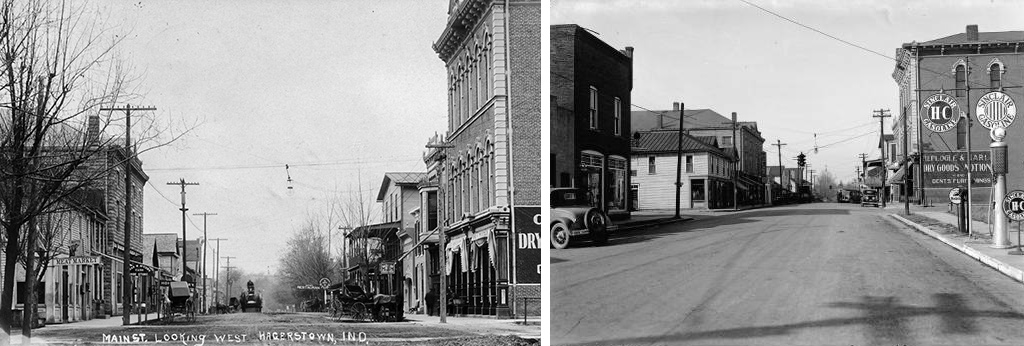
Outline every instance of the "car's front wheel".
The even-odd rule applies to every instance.
[[[570,242],[570,233],[568,227],[562,223],[558,222],[551,226],[550,241],[552,247],[556,249],[564,249],[568,247]]]

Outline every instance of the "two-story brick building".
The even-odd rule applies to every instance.
[[[989,205],[992,180],[989,158],[990,128],[1001,127],[1006,129],[1010,163],[1024,161],[1023,141],[1024,125],[1014,120],[1016,103],[1024,99],[1024,75],[1013,72],[1024,70],[1024,52],[1020,47],[1024,41],[1024,31],[981,32],[977,25],[967,25],[965,31],[930,41],[905,43],[895,51],[896,64],[892,76],[899,89],[900,108],[892,110],[898,166],[890,166],[890,176],[910,175],[911,199],[918,201],[924,199],[934,202],[944,198],[951,187],[967,186],[967,150],[974,160],[971,170],[974,190],[970,201],[978,208]],[[1012,163],[1006,179],[1010,185],[1024,181],[1024,170],[1013,169]],[[904,122],[906,126],[907,159],[903,157]],[[902,185],[903,179],[893,179],[892,183]],[[960,118],[960,114],[968,115],[970,119]],[[949,167],[961,167],[954,172]],[[968,128],[968,119],[973,125]]]
[[[540,88],[541,2],[536,0],[451,0],[448,21],[433,48],[445,65],[448,78],[448,128],[443,141],[447,147],[439,157],[439,218],[445,225],[447,242],[444,249],[448,267],[443,269],[448,276],[448,288],[457,299],[449,313],[459,314],[508,316],[521,306],[521,298],[540,298],[540,250],[538,241],[540,229],[532,220],[540,211],[540,179],[541,109]],[[532,314],[539,314],[539,306],[535,303]]]
[[[578,187],[587,189],[593,206],[601,208],[613,218],[628,218],[630,195],[630,140],[631,136],[630,111],[633,70],[633,47],[619,50],[602,41],[584,28],[573,24],[550,26],[551,66],[550,75],[552,107],[551,112],[551,184],[556,187]]]

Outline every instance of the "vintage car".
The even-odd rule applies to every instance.
[[[608,226],[611,220],[599,209],[589,205],[587,191],[574,188],[557,188],[551,190],[550,198],[551,206],[550,214],[551,218],[551,224],[550,243],[553,248],[560,249],[567,248],[571,242],[581,239],[588,239],[597,244],[603,244],[607,242],[608,236]]]
[[[861,191],[860,202],[862,207],[864,206],[871,205],[876,207],[880,206],[880,202],[879,198],[878,191],[873,189],[865,189]]]

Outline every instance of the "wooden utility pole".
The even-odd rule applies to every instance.
[[[199,215],[203,216],[203,229],[204,233],[203,242],[202,267],[202,273],[201,277],[203,281],[203,293],[201,303],[202,308],[208,310],[207,297],[207,287],[206,283],[207,275],[206,267],[207,257],[207,244],[208,240],[207,235],[207,216],[216,216],[216,213],[211,213],[206,212],[200,213],[193,214],[199,216]]]
[[[680,216],[681,191],[682,183],[681,179],[682,175],[683,139],[684,127],[684,112],[685,106],[683,102],[680,102],[677,143],[677,165],[675,213],[674,218],[679,220]]]
[[[228,295],[225,297],[230,297],[231,279],[230,274],[230,270],[235,267],[230,266],[230,260],[237,257],[233,256],[223,256],[220,258],[224,258],[227,259],[227,264],[224,268],[226,269],[226,276],[227,276],[226,280],[225,291]]]
[[[731,123],[732,121],[732,146],[734,157],[734,166],[732,171],[733,199],[733,204],[734,210],[738,210],[738,190],[737,183],[738,185],[739,164],[740,162],[738,150],[738,145],[739,141],[736,135],[737,129],[737,113],[732,111]]]
[[[122,259],[123,263],[122,276],[122,295],[123,299],[122,310],[122,325],[130,325],[130,312],[133,301],[132,292],[132,282],[130,274],[131,233],[132,205],[132,162],[135,158],[132,148],[131,137],[131,110],[156,111],[156,107],[140,107],[132,108],[129,103],[123,107],[106,107],[99,109],[102,111],[124,111],[126,115],[125,144],[124,150],[125,158],[124,162],[125,174],[125,194],[124,235],[123,254]]]
[[[447,313],[447,274],[448,276],[446,254],[439,255],[439,266],[442,273],[439,277],[440,292],[439,293],[439,323],[443,324],[447,323],[446,317]],[[447,204],[447,196],[444,195],[444,189],[440,186],[446,186],[446,181],[450,178],[445,176],[447,169],[445,168],[447,157],[447,149],[454,148],[453,144],[447,142],[438,144],[428,144],[426,148],[441,150],[441,154],[438,160],[441,170],[438,185],[439,183],[438,197],[443,203]],[[441,220],[438,220],[440,225],[439,242],[439,252],[443,253],[446,249],[446,234],[449,221],[447,216]],[[447,214],[450,206],[442,205],[441,208]],[[366,250],[365,241],[362,251],[365,256]]]
[[[214,281],[215,279],[214,286],[214,291],[215,289],[214,298],[215,304],[220,305],[218,290],[219,290],[219,259],[220,251],[219,244],[221,240],[229,240],[226,238],[214,238],[208,240],[216,241],[217,244],[216,249],[215,261],[214,268],[215,266]]]
[[[771,145],[776,146],[777,146],[778,152],[779,173],[780,185],[780,190],[783,186],[783,169],[781,157],[781,147],[786,145],[788,144],[782,143],[781,142],[781,141],[777,139],[777,143]],[[779,197],[777,196],[772,196],[775,197]]]
[[[905,106],[902,113],[903,149],[903,158],[901,166],[904,171],[903,182],[903,188],[905,204],[905,214],[910,216],[909,201],[909,194],[912,187],[908,185],[910,172],[908,172],[909,168],[908,145],[908,135],[909,137],[907,122],[907,112]]]
[[[884,119],[891,116],[888,109],[879,109],[873,111],[872,117],[879,119],[880,129],[880,143],[881,153],[882,169],[881,196],[880,201],[881,199],[882,208],[886,208],[886,187],[887,183],[886,180],[887,176],[886,157],[886,145],[884,141]]]
[[[182,177],[179,182],[170,182],[166,185],[180,185],[181,189],[181,208],[179,209],[182,213],[182,249],[183,275],[187,275],[187,249],[186,224],[186,213],[188,210],[186,207],[186,195],[185,186],[196,186],[200,183],[187,182]],[[194,285],[194,277],[192,282]]]

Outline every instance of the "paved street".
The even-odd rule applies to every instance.
[[[935,240],[895,223],[883,210],[847,204],[821,203],[696,216],[694,221],[619,234],[603,247],[582,247],[552,252],[552,284],[551,341],[555,344],[697,344],[852,345],[879,344],[894,345],[947,344],[951,345],[1024,344],[1024,288],[1014,281]]]

